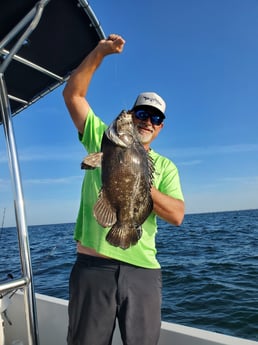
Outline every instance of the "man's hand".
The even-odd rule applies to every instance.
[[[151,193],[154,205],[153,206],[153,210],[156,215],[170,223],[175,225],[178,226],[183,222],[184,214],[184,203],[182,200],[176,199],[159,191],[159,190],[152,186]]]
[[[112,34],[107,37],[109,38],[100,41],[95,49],[99,52],[98,53],[102,54],[103,57],[110,54],[117,53],[121,53],[123,50],[125,44],[125,40],[120,36],[116,34]]]

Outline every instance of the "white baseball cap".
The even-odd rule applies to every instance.
[[[141,93],[137,98],[133,107],[133,109],[136,109],[145,106],[156,108],[162,115],[165,119],[165,114],[166,104],[164,100],[157,94],[153,92],[143,92],[145,93]]]

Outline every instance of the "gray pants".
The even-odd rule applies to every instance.
[[[127,264],[119,261],[94,257],[82,254],[78,254],[70,276],[70,296],[68,312],[69,312],[68,345],[112,345],[112,339],[117,317],[119,325],[122,340],[124,345],[156,345],[159,339],[161,320],[161,269],[147,269]]]

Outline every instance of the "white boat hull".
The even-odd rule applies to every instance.
[[[40,345],[66,345],[67,326],[68,322],[67,311],[68,301],[44,295],[36,294],[38,322],[39,326],[39,333]],[[166,322],[162,322],[161,335],[159,345],[258,345],[258,342],[239,338],[202,330],[194,328]],[[5,345],[10,345],[15,344],[15,341],[19,340],[21,344],[27,345],[27,340],[24,307],[23,295],[19,293],[12,297],[10,306],[8,307],[7,314],[13,325],[10,325],[5,321],[4,331],[6,340]],[[122,345],[118,330],[116,328],[112,345]]]

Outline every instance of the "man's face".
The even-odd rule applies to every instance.
[[[155,110],[154,110],[137,109],[137,110],[132,112],[133,116],[133,120],[136,127],[138,131],[140,139],[143,145],[148,145],[149,144],[156,138],[160,131],[163,127],[163,119],[159,119],[155,114]]]

